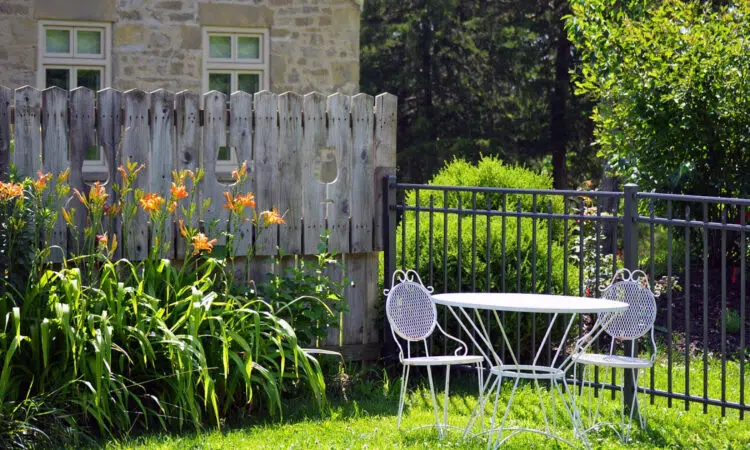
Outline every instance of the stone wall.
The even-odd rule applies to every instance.
[[[315,90],[327,93],[340,92],[351,94],[358,92],[359,80],[359,42],[360,8],[356,0],[224,0],[220,2],[201,0],[0,0],[0,84],[13,88],[36,83],[38,31],[37,20],[49,19],[112,22],[112,87],[124,90],[134,88],[149,90],[164,88],[175,91],[186,89],[201,91],[202,69],[202,26],[261,28],[270,30],[270,74],[271,90],[278,92],[292,90],[303,93]]]

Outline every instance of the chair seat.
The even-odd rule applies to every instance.
[[[468,355],[463,356],[438,356],[418,357],[406,358],[401,362],[405,365],[412,366],[444,366],[449,365],[472,364],[482,362],[484,358],[482,356]]]
[[[630,368],[634,369],[649,368],[653,365],[652,360],[639,358],[616,355],[584,353],[573,357],[574,362],[579,364],[594,365],[603,367],[620,368]]]

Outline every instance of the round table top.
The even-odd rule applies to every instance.
[[[435,303],[448,306],[514,312],[539,313],[594,313],[617,312],[627,310],[628,304],[621,302],[596,298],[541,294],[503,293],[470,293],[445,293],[433,295]]]

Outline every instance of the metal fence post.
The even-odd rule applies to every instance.
[[[396,179],[396,175],[388,175],[382,178],[383,200],[383,224],[382,228],[383,236],[384,260],[383,285],[384,289],[390,289],[393,272],[396,270],[396,240],[397,218],[396,204],[397,200]],[[383,349],[382,354],[385,359],[392,359],[396,358],[397,352],[397,348],[391,332],[390,325],[386,317],[383,317]]]
[[[638,269],[638,226],[637,222],[638,214],[638,200],[637,198],[638,188],[636,184],[626,184],[624,187],[624,212],[623,219],[624,223],[623,242],[623,251],[624,267],[630,270],[634,270]],[[639,412],[637,403],[633,403],[634,396],[637,395],[636,388],[633,378],[635,374],[633,369],[624,369],[624,377],[623,381],[624,385],[623,399],[625,411],[630,414],[631,405],[634,405],[633,420],[639,420]],[[626,356],[636,356],[638,351],[637,344],[633,347],[626,345],[625,352]]]

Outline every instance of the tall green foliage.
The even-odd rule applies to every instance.
[[[112,202],[101,184],[96,183],[87,195],[74,191],[87,217],[85,238],[76,253],[53,265],[48,256],[55,251],[46,241],[57,219],[74,228],[74,212],[59,207],[68,195],[67,172],[57,176],[54,189],[49,188],[53,175],[40,174],[38,181],[25,180],[23,184],[0,182],[0,247],[4,250],[0,268],[5,275],[0,285],[0,418],[18,425],[0,427],[0,447],[7,440],[30,443],[23,434],[39,436],[48,431],[33,420],[17,420],[20,411],[31,411],[32,419],[45,413],[71,429],[95,430],[104,436],[128,433],[132,429],[220,426],[226,418],[252,410],[281,416],[281,396],[291,387],[304,387],[321,409],[325,403],[325,384],[318,362],[303,351],[315,326],[324,328],[337,321],[342,308],[343,287],[324,276],[321,268],[334,258],[323,252],[315,272],[309,276],[292,267],[284,274],[297,276],[287,285],[277,275],[253,288],[235,277],[234,250],[228,249],[226,259],[211,257],[214,241],[189,225],[197,211],[193,190],[185,187],[189,175],[193,185],[201,181],[202,171],[175,173],[171,195],[167,199],[131,188],[140,170],[134,162],[120,168],[123,180],[117,188],[123,200],[132,195],[138,203]],[[113,258],[119,236],[105,233],[105,219],[120,215],[124,224],[132,221],[138,207],[149,213],[153,231],[148,259],[138,262]],[[236,183],[225,197],[235,221],[252,220],[260,234],[271,224],[284,223],[275,211],[256,212],[252,194],[238,192],[246,177],[244,166],[236,171]],[[160,256],[171,244],[163,238],[165,225],[176,221],[189,252],[178,265]],[[271,299],[257,296],[283,284],[284,289]],[[293,324],[308,327],[299,338]],[[231,247],[231,223],[224,232]],[[250,217],[244,218],[246,208],[252,210]]]
[[[722,2],[703,2],[680,0],[647,1],[571,0],[572,14],[568,19],[568,32],[582,58],[582,69],[576,83],[578,93],[587,95],[598,103],[593,116],[596,126],[595,136],[600,155],[606,158],[615,174],[638,183],[645,190],[740,197],[750,194],[750,151],[750,61],[746,36],[750,34],[750,3],[744,1]]]

